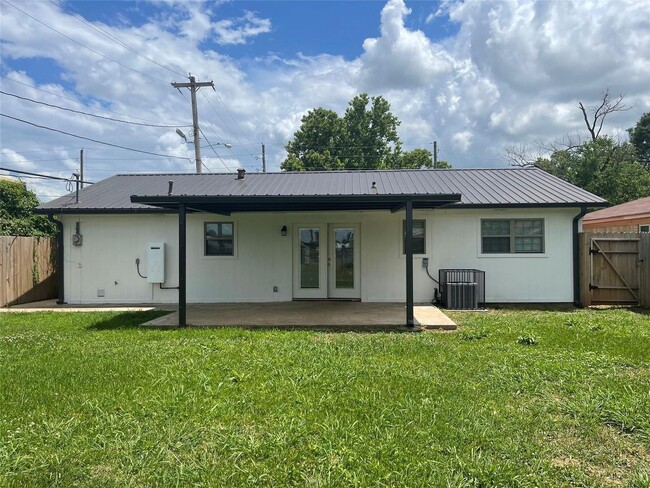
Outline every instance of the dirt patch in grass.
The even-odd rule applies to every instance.
[[[650,453],[647,448],[632,436],[622,433],[614,427],[603,425],[597,426],[592,429],[582,429],[577,425],[564,429],[554,438],[546,439],[558,453],[551,461],[552,466],[567,474],[578,472],[583,474],[586,478],[594,481],[603,486],[620,486],[628,483],[635,472],[650,472]]]

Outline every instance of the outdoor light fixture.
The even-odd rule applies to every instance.
[[[181,130],[177,128],[176,130],[177,136],[178,134],[180,138],[181,137],[187,144],[187,139],[185,134]]]
[[[282,236],[286,236],[287,234],[287,227],[288,226],[284,225],[283,226],[281,229],[281,234]]]
[[[372,185],[370,190],[371,194],[377,194],[378,192],[378,191],[375,180],[374,182],[373,180]]]

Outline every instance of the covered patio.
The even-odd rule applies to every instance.
[[[241,186],[235,194],[223,194],[216,187],[211,195],[203,188],[201,194],[194,188],[191,193],[174,194],[174,181],[170,180],[167,194],[131,195],[131,202],[178,213],[179,260],[178,311],[173,321],[176,326],[199,325],[200,307],[195,309],[196,319],[191,319],[191,306],[187,304],[187,213],[204,212],[227,216],[241,212],[301,212],[386,210],[393,213],[404,212],[405,220],[405,240],[404,245],[406,298],[405,303],[393,305],[385,317],[380,313],[375,314],[382,323],[377,325],[389,326],[404,325],[412,328],[418,323],[415,314],[413,291],[413,209],[435,209],[459,202],[461,194],[444,192],[436,193],[402,193],[400,189],[394,193],[386,193],[378,188],[376,181],[372,181],[372,186],[366,185],[369,181],[350,181],[342,186],[351,186],[339,194],[324,193],[332,184],[329,180],[318,184],[319,190],[297,187],[302,193],[296,193],[289,188],[279,189],[279,193],[271,194],[269,189],[260,192],[252,182],[252,188]],[[291,302],[267,307],[280,306],[282,323],[289,326],[304,321],[306,308],[318,309],[312,301],[308,305]],[[368,321],[368,315],[386,304],[360,303],[356,305],[349,304],[351,313],[345,317],[358,316],[357,320]],[[327,311],[312,314],[320,321],[331,320],[326,317]],[[236,180],[240,185],[245,185],[245,171],[241,170]],[[332,174],[318,174],[318,178],[331,178]],[[405,188],[412,186],[415,182],[411,180]],[[371,177],[370,173],[364,174],[365,178]],[[213,323],[216,317],[209,317]],[[334,322],[340,321],[332,316]]]
[[[404,327],[404,317],[406,308],[404,303],[367,303],[347,301],[295,301],[291,302],[187,304],[186,309],[186,325],[198,327],[284,328],[289,329],[352,331],[371,331],[398,330]],[[432,329],[455,330],[457,325],[439,309],[431,305],[414,305],[414,326],[423,329]],[[143,327],[162,328],[172,328],[180,326],[179,311],[171,313],[142,324]]]

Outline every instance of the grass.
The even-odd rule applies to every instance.
[[[387,334],[198,329],[163,331],[139,329],[136,325],[155,316],[151,313],[110,314],[90,313],[0,314],[0,485],[9,486],[472,486],[650,486],[650,315],[637,310],[543,311],[515,310],[452,314],[461,327],[458,333]]]

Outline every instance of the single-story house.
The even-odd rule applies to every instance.
[[[341,299],[368,302],[406,302],[406,323],[413,324],[413,302],[431,302],[438,285],[433,281],[439,269],[478,269],[485,272],[485,302],[574,302],[578,296],[578,224],[590,207],[606,206],[606,201],[537,168],[306,172],[214,174],[119,174],[40,206],[36,211],[50,215],[61,228],[62,299],[69,303],[179,303],[180,323],[184,324],[186,303],[241,302]]]
[[[583,230],[589,232],[613,232],[636,233],[650,232],[650,196],[642,198],[618,205],[588,213],[583,220]]]

